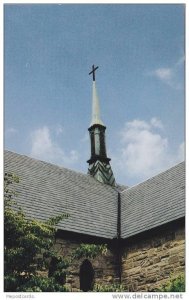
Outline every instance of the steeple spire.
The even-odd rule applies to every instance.
[[[110,185],[115,186],[115,179],[109,162],[111,159],[107,157],[106,151],[105,138],[105,132],[106,128],[101,120],[100,116],[100,112],[99,101],[96,88],[95,76],[95,72],[98,68],[93,65],[92,70],[89,74],[93,74],[93,81],[92,104],[92,120],[89,129],[90,138],[91,142],[91,158],[87,161],[89,164],[88,173],[99,181]]]
[[[102,121],[101,122],[100,113],[100,109],[98,96],[97,94],[96,83],[97,82],[93,81],[92,100],[92,117],[91,126],[95,124],[97,124],[104,125]]]
[[[89,75],[93,74],[93,83],[92,100],[92,119],[90,127],[91,126],[95,124],[97,124],[104,125],[102,121],[101,122],[100,114],[100,110],[99,101],[96,88],[95,76],[95,72],[99,67],[97,66],[96,68],[93,64],[92,69],[92,70],[89,74]]]

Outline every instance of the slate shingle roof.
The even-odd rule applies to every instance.
[[[82,174],[48,163],[34,159],[8,151],[5,151],[5,164],[4,168],[6,172],[14,172],[20,179],[20,183],[15,185],[18,192],[16,200],[26,213],[32,217],[44,220],[62,213],[69,213],[70,217],[66,220],[60,222],[58,228],[69,231],[107,238],[112,238],[116,236],[117,216],[117,192],[109,186],[98,182],[92,176]]]
[[[95,236],[111,239],[115,238],[117,233],[117,204],[118,194],[117,190],[108,185],[99,182],[89,175],[86,175],[48,163],[41,161],[8,151],[5,151],[4,159],[5,163],[4,168],[6,172],[12,172],[19,176],[21,182],[15,186],[18,193],[17,202],[29,216],[42,220],[45,220],[52,216],[56,216],[62,213],[69,213],[70,217],[66,220],[59,223],[58,228],[63,230]],[[119,188],[121,195],[121,237],[126,238],[169,222],[184,216],[185,212],[185,164],[181,163],[176,166],[142,183],[123,191],[125,187],[121,186]]]
[[[121,230],[122,238],[127,238],[139,233],[156,227],[180,218],[185,216],[185,164],[183,162],[154,177],[142,183],[128,189],[121,194]]]

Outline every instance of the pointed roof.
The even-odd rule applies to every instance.
[[[96,87],[96,83],[97,82],[93,81],[92,92],[92,120],[90,126],[92,126],[96,124],[98,124],[104,126],[104,125],[101,119],[100,115],[100,111],[99,100]]]

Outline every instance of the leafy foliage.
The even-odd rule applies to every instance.
[[[106,254],[107,250],[107,246],[106,244],[104,245],[86,244],[82,244],[77,248],[76,248],[72,255],[73,258],[75,259],[79,259],[83,257],[88,258],[94,258],[99,255],[102,254]]]
[[[167,284],[164,284],[161,288],[156,291],[161,292],[185,292],[185,278],[184,274],[181,274],[175,278],[170,279]]]
[[[119,284],[103,285],[95,284],[93,290],[93,292],[126,292],[127,290],[123,285]]]
[[[53,218],[51,218],[45,222],[41,222],[37,220],[27,218],[22,210],[17,204],[14,198],[17,194],[14,189],[19,180],[19,178],[13,174],[5,173],[4,184],[4,259],[5,263],[4,270],[4,290],[7,292],[58,292],[68,291],[65,286],[67,270],[69,265],[76,259],[84,258],[93,258],[100,254],[105,254],[107,250],[107,245],[82,244],[74,251],[69,259],[60,257],[53,248],[55,241],[56,226],[62,219],[70,217],[67,213]],[[48,278],[43,275],[48,273]]]
[[[60,283],[64,283],[60,280],[65,277],[65,271],[68,266],[62,257],[58,257],[56,252],[52,249],[55,239],[56,225],[61,220],[68,217],[67,213],[55,218],[51,218],[46,222],[42,222],[32,219],[27,219],[23,211],[19,208],[14,200],[15,192],[11,188],[14,184],[19,182],[18,177],[12,174],[5,174],[4,193],[4,259],[5,263],[4,270],[5,274],[4,281],[4,288],[6,292],[27,291],[53,291],[64,291],[67,289]],[[40,276],[40,271],[48,270],[49,262],[53,260],[58,260],[56,266],[48,279],[41,275]]]

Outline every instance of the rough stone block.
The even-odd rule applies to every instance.
[[[168,261],[170,263],[168,264],[173,264],[177,262],[178,262],[178,256],[174,255],[176,256],[171,256]]]
[[[170,254],[170,255],[179,254],[179,255],[183,254],[184,257],[185,253],[184,255],[185,247],[185,246],[186,245],[183,244],[179,245],[169,250]]]
[[[169,275],[167,278],[161,279],[159,280],[158,278],[158,281],[156,283],[156,287],[160,288],[161,286],[162,288],[162,285],[166,284],[170,279]]]
[[[128,270],[126,270],[125,274],[127,274],[128,276],[132,276],[130,275],[136,274],[141,272],[141,267],[139,266]]]
[[[131,252],[127,253],[127,259],[133,258],[141,253],[142,252],[136,251],[138,252]]]
[[[175,270],[175,273],[180,273],[185,272],[185,267],[184,266],[180,266],[176,268],[175,268],[174,272]]]
[[[150,285],[152,284],[148,285],[147,291],[150,292],[155,292],[157,288],[157,285]]]
[[[167,267],[167,261],[166,260],[162,260],[157,264],[160,268],[161,271],[166,265]]]
[[[134,257],[133,256],[133,261],[137,261],[146,259],[148,257],[147,253],[143,254],[140,254]]]
[[[176,240],[172,242],[171,245],[171,249],[173,247],[177,247],[177,246],[185,244],[185,240]]]
[[[144,268],[145,267],[149,266],[153,264],[153,261],[149,259],[144,259],[146,260],[141,261],[140,265]]]
[[[159,266],[157,265],[154,265],[147,267],[146,271],[147,277],[152,275],[157,274],[155,275],[159,274]]]
[[[135,282],[131,284],[131,287],[133,292],[137,291],[138,286],[137,282]]]
[[[169,277],[170,275],[170,274],[174,272],[174,268],[169,266],[165,267],[164,268],[162,271],[162,273],[166,278],[168,274]]]
[[[169,257],[169,251],[167,250],[162,251],[160,254],[159,252],[159,256],[161,257],[161,259]]]
[[[164,273],[160,271],[159,275],[157,275],[157,282],[158,282],[165,279]]]
[[[137,292],[146,292],[147,290],[147,286],[145,285],[139,285],[137,288]]]
[[[157,276],[147,276],[146,281],[148,283],[153,283],[157,281]]]
[[[162,250],[166,250],[170,248],[171,248],[172,242],[170,241],[167,242],[162,245]]]
[[[141,271],[139,274],[136,274],[132,275],[131,279],[132,277],[132,280],[136,281],[137,280],[141,280],[145,278],[146,278],[146,272],[142,270]]]
[[[148,252],[148,256],[150,257],[156,255],[157,249],[153,248],[151,248]]]
[[[136,266],[134,265],[133,261],[129,261],[131,262],[125,262],[123,265],[125,269],[130,269]]]
[[[137,285],[141,284],[142,285],[146,284],[146,278],[141,278],[134,280],[132,277],[132,283],[136,283]]]
[[[154,265],[155,264],[161,262],[161,258],[159,257],[155,257],[153,260]]]
[[[185,264],[185,258],[180,258],[182,259],[179,259],[180,266],[184,266]]]

